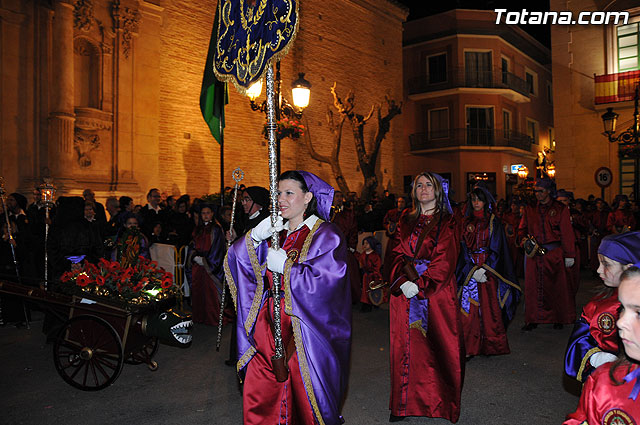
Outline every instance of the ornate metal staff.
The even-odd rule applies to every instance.
[[[44,289],[47,290],[48,288],[48,252],[47,245],[49,229],[50,209],[53,205],[53,201],[55,194],[56,189],[49,178],[44,179],[44,183],[39,186],[41,192],[42,198],[45,208],[45,235],[44,246],[45,254],[44,261]]]
[[[6,191],[4,185],[4,181],[3,177],[0,177],[0,197],[2,204],[3,209],[5,213],[5,217],[7,226],[7,230],[9,237],[9,241],[11,248],[12,255],[18,281],[18,283],[21,283],[21,280],[19,271],[19,267],[15,250],[15,241],[11,231],[11,225],[9,219],[9,212],[6,206],[5,199],[6,195]]]
[[[244,172],[238,167],[233,171],[232,176],[235,182],[234,191],[231,214],[230,231],[234,230],[233,229],[235,218],[235,211],[237,199],[237,194],[240,181],[242,181],[244,177]],[[223,279],[223,284],[219,317],[218,329],[216,343],[216,351],[219,352],[223,325],[224,308],[226,300],[226,279]],[[231,240],[227,240],[227,250],[232,242]],[[221,198],[223,198],[225,194],[221,193]]]
[[[267,120],[269,163],[271,218],[271,223],[274,228],[276,224],[278,216],[278,192],[277,181],[278,177],[277,173],[278,167],[276,128],[277,130],[276,115],[276,107],[274,73],[273,66],[269,65],[266,70]],[[280,382],[286,381],[288,372],[282,339],[281,326],[280,293],[281,274],[273,272],[273,311],[274,333],[275,353],[272,359],[272,365],[276,379]],[[279,234],[273,233],[271,241],[271,245],[273,249],[279,249]]]
[[[19,265],[16,254],[15,249],[15,240],[12,234],[10,221],[9,220],[9,212],[7,208],[5,200],[6,196],[6,191],[4,185],[4,179],[0,175],[0,198],[5,215],[6,222],[7,226],[7,230],[9,238],[9,242],[11,249],[17,279],[18,283],[22,283],[19,269]],[[23,302],[23,309],[26,327],[30,330],[30,324],[25,304]],[[0,324],[3,324],[1,304],[0,306]]]

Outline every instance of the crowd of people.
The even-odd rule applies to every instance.
[[[523,295],[526,320],[521,330],[528,332],[545,323],[556,329],[575,323],[565,358],[565,372],[586,385],[577,411],[568,417],[566,424],[596,424],[615,407],[631,417],[640,418],[634,403],[620,400],[631,392],[634,400],[640,390],[636,382],[640,326],[637,318],[640,292],[640,233],[636,231],[640,210],[623,195],[616,196],[611,208],[601,198],[576,199],[544,176],[536,180],[531,194],[498,201],[482,183],[475,185],[460,204],[449,199],[449,181],[428,171],[415,177],[408,197],[389,194],[363,202],[352,192],[343,194],[310,172],[288,170],[279,177],[279,215],[274,227],[269,211],[270,197],[265,187],[239,187],[237,205],[231,205],[231,187],[215,204],[199,198],[165,196],[157,189],[148,190],[146,205],[135,205],[131,197],[107,198],[104,208],[88,188],[81,197],[60,197],[53,206],[46,206],[36,190],[31,206],[23,195],[14,192],[7,197],[0,253],[2,278],[10,279],[19,274],[29,283],[43,280],[45,251],[50,259],[47,274],[53,282],[74,263],[104,258],[130,265],[140,256],[149,257],[153,244],[187,246],[186,266],[193,321],[215,327],[222,316],[220,300],[226,279],[231,300],[225,320],[234,322],[228,365],[235,365],[243,382],[244,423],[337,424],[348,380],[352,306],[359,304],[364,314],[388,301],[390,318],[390,423],[412,416],[441,417],[455,423],[459,418],[465,363],[475,355],[504,355],[510,352],[506,330]],[[588,269],[601,277],[607,289],[590,302],[576,321],[575,301],[581,269]],[[15,300],[3,296],[2,318],[19,322],[22,312]],[[272,235],[278,235],[279,247],[272,246]],[[378,235],[385,231],[384,248]]]

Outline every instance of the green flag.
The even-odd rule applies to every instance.
[[[223,143],[223,130],[225,126],[224,109],[225,105],[228,104],[228,95],[227,84],[218,80],[215,76],[213,70],[213,64],[214,58],[218,24],[218,8],[217,8],[212,30],[205,66],[200,97],[200,108],[204,119],[208,126],[213,137],[221,144]]]

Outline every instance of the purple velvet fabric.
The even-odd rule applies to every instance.
[[[284,314],[291,316],[295,332],[296,322],[300,324],[301,347],[296,344],[299,359],[306,358],[307,369],[300,360],[301,376],[309,375],[314,394],[307,393],[310,403],[315,399],[325,425],[337,425],[341,423],[340,406],[348,383],[349,360],[351,340],[351,298],[346,265],[347,250],[345,242],[336,226],[328,222],[323,222],[314,234],[306,259],[292,265],[289,276],[283,276],[283,287],[286,303]],[[253,356],[254,345],[253,334],[257,312],[266,300],[266,294],[259,282],[263,280],[266,287],[265,269],[258,269],[258,275],[254,272],[250,256],[253,249],[251,239],[243,238],[235,242],[228,251],[226,271],[232,294],[236,293],[238,354],[240,358],[238,368],[241,375]],[[265,264],[268,248],[266,240],[255,249],[258,264]]]
[[[330,212],[333,200],[334,192],[334,188],[326,182],[314,174],[306,171],[297,170],[303,177],[309,189],[317,199],[317,208],[321,218],[326,221],[330,221]]]
[[[598,249],[598,253],[623,264],[632,264],[640,267],[640,232],[628,232],[620,234],[610,235],[603,238]]]
[[[448,214],[453,214],[453,212],[449,199],[449,195],[448,197],[450,186],[449,181],[438,174],[434,173],[432,173],[435,178],[440,182],[443,188],[443,195],[442,202],[444,205],[443,209],[447,208],[445,209],[450,213]]]

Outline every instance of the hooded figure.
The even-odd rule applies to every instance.
[[[280,193],[279,203],[282,215],[287,222],[272,229],[269,216],[230,247],[225,262],[225,271],[231,294],[237,310],[238,372],[244,378],[243,415],[245,424],[279,423],[281,417],[286,417],[290,423],[337,425],[341,423],[340,409],[347,385],[351,332],[351,300],[349,284],[346,275],[346,247],[343,237],[334,224],[328,222],[333,195],[333,188],[314,174],[302,171],[289,171],[282,174],[279,179]],[[282,382],[275,378],[272,361],[274,342],[272,327],[272,316],[274,301],[280,303],[282,339],[288,373]],[[271,292],[274,269],[281,274],[281,299],[275,301]],[[280,250],[269,249],[272,231],[279,231]]]

